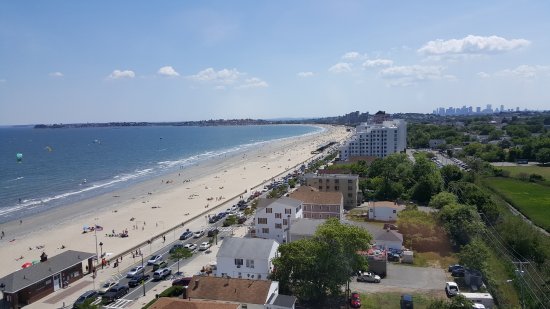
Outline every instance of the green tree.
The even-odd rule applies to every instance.
[[[280,245],[278,250],[280,255],[273,260],[275,270],[271,278],[280,282],[281,291],[295,295],[302,301],[314,303],[321,303],[329,296],[336,296],[341,294],[343,285],[349,281],[352,274],[367,267],[367,262],[365,258],[357,254],[357,250],[367,250],[372,238],[368,231],[356,226],[346,225],[333,218],[328,220],[318,228],[313,238],[309,239],[301,239],[297,241]]]
[[[439,299],[433,300],[427,307],[427,309],[468,309],[472,308],[473,303],[472,302],[461,295],[457,295],[449,300]]]
[[[180,260],[182,259],[186,259],[192,256],[193,254],[189,249],[185,248],[176,248],[170,255],[171,258],[177,260],[178,264],[177,269],[178,274],[180,271]]]
[[[428,203],[433,195],[441,191],[443,185],[443,181],[439,171],[433,162],[424,157],[417,157],[412,170],[412,176],[415,181],[414,185],[411,189],[411,198],[421,203]]]
[[[545,164],[550,163],[550,148],[542,148],[544,149],[539,149],[536,153],[536,160],[540,163]]]
[[[452,241],[457,245],[464,245],[469,242],[476,229],[481,227],[481,223],[474,207],[469,205],[455,204],[450,204],[443,207],[439,212],[438,217],[447,232],[451,237]]]
[[[453,164],[443,166],[440,170],[440,172],[444,182],[444,187],[447,188],[450,182],[456,181],[460,181],[463,177],[464,176],[464,172],[457,166]]]
[[[487,267],[487,263],[489,256],[489,250],[483,241],[475,237],[469,244],[463,246],[459,254],[459,263],[469,268],[481,271],[486,271]]]
[[[432,197],[430,201],[429,206],[433,208],[440,209],[447,205],[451,204],[455,204],[458,203],[458,199],[457,199],[456,195],[453,194],[448,192],[441,192]]]

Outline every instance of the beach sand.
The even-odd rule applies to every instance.
[[[258,186],[276,176],[291,170],[297,165],[312,158],[311,151],[330,141],[341,141],[349,134],[344,127],[325,126],[326,130],[320,133],[266,143],[260,147],[225,157],[212,159],[164,176],[137,184],[130,187],[55,209],[24,219],[2,224],[1,228],[6,234],[0,242],[0,255],[3,259],[0,269],[0,277],[20,269],[22,264],[38,260],[43,251],[51,257],[68,249],[96,253],[96,241],[104,244],[98,250],[109,253],[108,257],[114,257],[150,239],[161,241],[166,232],[167,241],[179,237],[180,230],[167,231],[198,216],[217,213],[231,205],[213,209],[218,205],[247,191],[245,198]],[[97,224],[103,227],[103,231],[83,233],[83,226],[93,226]],[[127,230],[130,237],[108,237],[113,231],[117,234]]]

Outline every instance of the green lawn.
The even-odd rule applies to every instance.
[[[389,292],[384,293],[361,294],[362,309],[368,309],[391,308],[400,308],[400,298],[403,293]],[[414,309],[421,309],[426,308],[429,304],[435,297],[431,297],[426,295],[414,293],[413,295]]]
[[[525,173],[529,175],[532,174],[537,174],[542,175],[545,179],[544,184],[550,186],[550,166],[548,167],[536,166],[505,166],[501,167],[497,167],[512,173],[509,175],[512,177],[516,177],[521,173]]]
[[[527,182],[509,178],[492,177],[485,180],[486,184],[496,191],[500,196],[519,210],[526,216],[531,219],[534,223],[550,232],[550,189],[546,186],[540,184]]]

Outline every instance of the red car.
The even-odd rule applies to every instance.
[[[360,308],[361,306],[361,301],[359,293],[356,292],[352,292],[349,300],[351,308]]]

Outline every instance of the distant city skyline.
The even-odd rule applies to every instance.
[[[440,107],[434,110],[433,110],[432,114],[447,116],[448,115],[468,115],[483,114],[487,114],[507,112],[518,112],[523,111],[518,105],[514,108],[506,108],[502,103],[500,106],[493,109],[492,104],[487,104],[483,110],[481,106],[476,106],[474,110],[474,106],[468,106],[464,105],[461,107]],[[522,109],[527,110],[529,109]]]
[[[433,1],[391,3],[370,1],[337,1],[333,0],[264,2],[258,1],[177,1],[159,4],[145,1],[87,2],[73,1],[57,2],[30,0],[32,1],[0,1],[0,125],[51,123],[69,123],[127,121],[189,121],[211,119],[238,119],[309,118],[339,115],[356,110],[430,113],[440,105],[463,105],[455,102],[481,102],[495,106],[518,106],[532,110],[550,109],[550,60],[547,52],[550,48],[548,13],[550,2],[502,0],[476,1]]]

